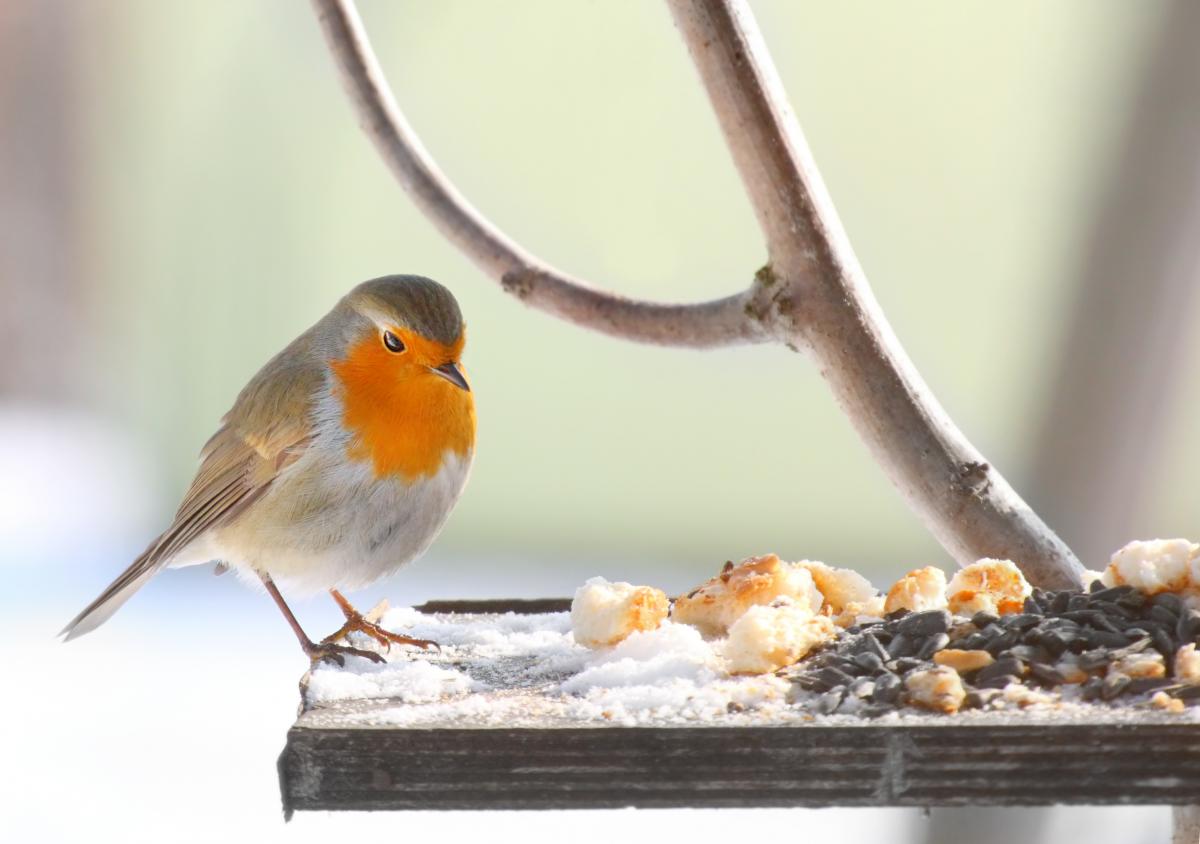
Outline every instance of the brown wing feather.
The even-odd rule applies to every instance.
[[[204,532],[233,520],[267,491],[278,473],[302,454],[311,437],[310,420],[312,403],[324,377],[323,367],[315,363],[310,352],[311,339],[306,333],[266,365],[243,390],[220,428],[202,449],[200,466],[170,526],[111,585],[61,631],[68,640],[96,628],[157,571]]]

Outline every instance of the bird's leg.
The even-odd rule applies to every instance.
[[[382,663],[386,661],[383,656],[375,652],[335,644],[328,640],[319,643],[312,642],[307,636],[270,577],[261,571],[259,575],[266,589],[282,612],[298,639],[303,650],[313,663],[326,659],[344,666],[344,655],[360,656],[375,662]]]
[[[400,644],[416,646],[423,649],[431,647],[440,649],[436,642],[406,636],[388,631],[373,622],[369,621],[351,605],[347,599],[336,589],[329,589],[330,594],[341,609],[347,621],[338,631],[323,639],[322,643],[332,643],[344,637],[351,632],[360,632],[373,638],[382,645],[390,649],[391,644]]]

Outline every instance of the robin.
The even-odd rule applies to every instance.
[[[287,620],[309,659],[343,662],[346,653],[384,662],[378,653],[336,643],[350,631],[362,632],[388,647],[393,643],[428,647],[435,643],[391,633],[364,619],[341,593],[385,577],[424,552],[446,521],[465,484],[473,454],[476,421],[473,397],[459,363],[464,344],[464,325],[457,301],[445,287],[429,278],[396,275],[360,283],[325,316],[272,359],[251,379],[202,451],[200,467],[171,524],[105,591],[62,630],[67,641],[97,628],[160,569],[213,562],[261,581]],[[318,643],[308,638],[281,595],[275,580],[309,591],[328,590],[347,618],[342,629]]]

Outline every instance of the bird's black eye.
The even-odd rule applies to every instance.
[[[385,331],[383,334],[383,343],[388,350],[394,353],[400,353],[405,351],[405,345],[392,331]]]

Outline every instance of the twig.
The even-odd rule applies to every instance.
[[[404,188],[442,231],[486,272],[531,304],[581,325],[630,339],[678,345],[705,346],[770,339],[810,349],[847,414],[893,481],[946,549],[962,564],[988,555],[1014,559],[1034,583],[1047,587],[1078,586],[1081,568],[1073,555],[951,423],[904,354],[870,292],[810,156],[754,20],[743,0],[667,0],[699,70],[766,238],[770,260],[747,293],[699,306],[666,306],[630,301],[592,290],[546,266],[507,239],[465,202],[437,169],[396,106],[350,0],[312,0],[362,125]]]
[[[504,289],[531,305],[579,325],[626,339],[672,346],[707,347],[764,341],[769,339],[759,323],[746,317],[749,292],[700,304],[662,304],[633,300],[595,288],[556,269],[527,252],[488,221],[446,179],[419,140],[396,103],[372,49],[352,1],[314,0],[313,4],[340,71],[344,89],[354,104],[362,126],[403,188],[446,237],[477,264],[485,274],[498,280]]]

